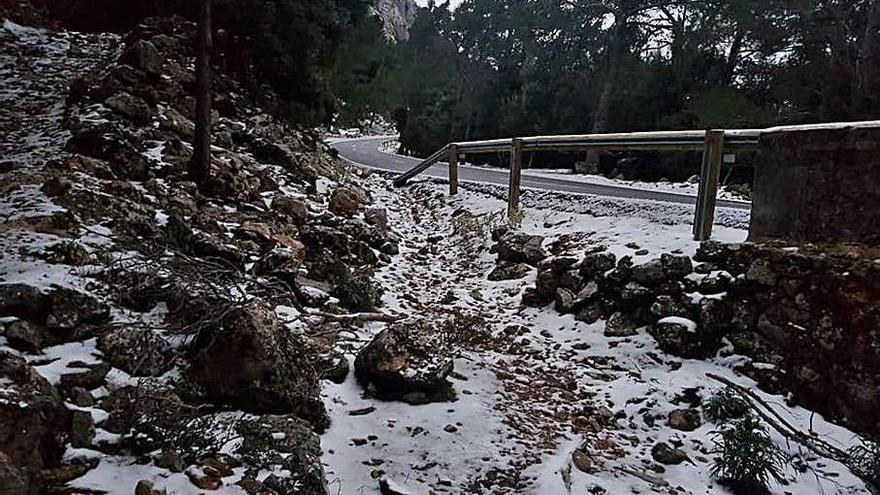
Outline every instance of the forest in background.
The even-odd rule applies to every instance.
[[[419,8],[406,40],[390,40],[375,9],[375,0],[214,0],[216,64],[256,91],[271,87],[268,110],[306,126],[349,127],[378,114],[398,125],[403,152],[423,157],[450,141],[538,134],[747,127],[877,118],[880,113],[880,0],[466,0],[453,11],[446,2]],[[67,28],[88,31],[125,31],[148,16],[178,14],[194,19],[196,2],[177,0],[135,0],[122,9],[112,0],[33,1]],[[680,167],[681,156],[647,156],[661,178],[680,170],[685,177],[695,170],[699,157],[687,157],[689,166]],[[618,167],[621,158],[612,156],[609,168]],[[18,2],[0,0],[0,6]]]
[[[469,140],[519,135],[723,127],[730,128],[877,118],[880,108],[880,1],[874,0],[474,0],[466,0],[452,12],[444,2],[420,9],[406,43],[383,39],[377,19],[368,17],[346,32],[337,57],[333,90],[340,102],[341,122],[353,122],[373,112],[391,117],[399,125],[403,150],[416,155],[426,155],[452,140]]]

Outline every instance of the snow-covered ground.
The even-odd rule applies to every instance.
[[[401,254],[376,276],[386,289],[383,312],[442,318],[453,315],[482,315],[497,339],[493,345],[464,346],[456,360],[456,402],[414,406],[365,398],[353,375],[343,385],[325,385],[324,398],[334,422],[321,441],[332,494],[378,493],[376,477],[386,476],[407,493],[536,493],[541,494],[728,493],[709,476],[714,425],[706,423],[690,434],[666,427],[666,413],[682,405],[684,394],[694,391],[705,399],[722,386],[705,377],[711,372],[753,389],[756,383],[732,371],[747,358],[722,353],[712,361],[685,360],[665,355],[644,331],[632,338],[608,338],[603,335],[604,322],[585,324],[551,310],[520,307],[520,291],[534,281],[535,273],[520,281],[488,282],[485,275],[495,266],[494,256],[488,253],[490,226],[503,221],[504,201],[466,187],[457,197],[449,198],[440,183],[419,182],[403,190],[387,188],[387,182],[374,176],[367,182],[379,205],[388,209],[391,223],[402,237]],[[633,208],[651,210],[654,205],[644,201],[596,217],[589,206],[602,198],[582,198],[586,212],[566,212],[555,208],[566,199],[542,195],[532,197],[521,224],[524,231],[547,236],[547,244],[560,240],[572,254],[602,243],[618,256],[644,249],[649,253],[635,257],[637,264],[668,251],[695,252],[688,222],[625,214]],[[786,471],[786,484],[773,486],[773,494],[867,494],[865,485],[836,462],[817,458],[774,434],[774,440],[790,455],[803,460],[809,472]],[[786,407],[784,398],[759,393],[797,427],[817,432],[842,449],[859,442],[857,436],[799,407]],[[662,468],[651,459],[651,448],[658,440],[680,446],[694,462]],[[606,407],[618,416],[615,426],[594,432],[580,423],[583,411]],[[351,338],[348,357],[382,327],[371,323]],[[715,237],[728,241],[744,241],[746,229],[719,227]],[[590,474],[579,470],[572,462],[573,451],[589,452]],[[463,223],[460,216],[465,210],[479,219]],[[366,415],[348,415],[363,408],[375,408]],[[368,439],[365,445],[355,446],[354,439]],[[659,418],[647,425],[645,415]]]

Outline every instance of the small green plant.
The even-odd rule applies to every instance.
[[[848,450],[849,462],[847,463],[852,470],[869,481],[876,486],[880,486],[880,442],[866,441],[862,441],[862,445],[854,446]]]
[[[711,475],[730,488],[737,495],[755,495],[768,493],[768,485],[771,480],[783,481],[783,472],[787,463],[787,458],[771,439],[765,427],[753,416],[748,415],[743,418],[728,425],[716,432],[712,454],[717,456],[710,470]]]
[[[382,290],[369,278],[356,277],[348,280],[340,284],[336,289],[336,296],[340,301],[341,305],[353,311],[359,312],[372,311],[381,303]]]
[[[706,417],[716,424],[719,424],[730,420],[742,418],[749,414],[749,406],[747,402],[738,395],[735,391],[728,387],[719,391],[706,400],[703,405],[703,409]]]

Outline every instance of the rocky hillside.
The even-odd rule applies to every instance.
[[[386,35],[389,39],[400,41],[405,41],[409,39],[409,30],[415,19],[417,11],[419,7],[411,0],[377,0],[376,9],[382,21]]]
[[[318,435],[330,423],[320,396],[322,377],[345,378],[348,362],[332,353],[309,315],[347,313],[341,304],[366,309],[351,293],[377,292],[371,281],[372,271],[398,249],[381,210],[369,209],[370,195],[356,184],[363,180],[337,160],[314,133],[290,127],[262,112],[234,80],[218,74],[215,79],[212,179],[200,189],[186,177],[193,131],[193,25],[180,19],[149,19],[125,36],[49,32],[5,22],[0,32],[2,195],[0,202],[0,323],[0,493],[9,494],[74,493],[179,493],[230,487],[250,493],[325,493]]]

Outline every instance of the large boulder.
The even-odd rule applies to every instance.
[[[70,421],[70,416],[56,390],[20,357],[8,351],[0,350],[0,424],[0,467],[0,486],[5,494],[13,495],[38,494],[45,488],[41,479],[41,469],[58,464],[61,458]],[[8,465],[1,461],[8,459]]]
[[[263,469],[272,470],[279,467],[285,471],[284,476],[271,475],[259,483],[264,487],[277,493],[299,493],[319,495],[328,493],[320,458],[321,454],[320,440],[307,423],[294,416],[283,416],[265,415],[258,418],[243,420],[237,424],[236,429],[242,440],[236,452],[242,459],[244,463],[256,473]]]
[[[528,234],[520,232],[507,232],[499,236],[496,248],[499,260],[517,263],[525,263],[537,267],[541,261],[547,258],[548,254],[542,246],[544,239],[542,236]]]
[[[155,45],[149,41],[138,40],[127,48],[123,54],[122,60],[152,76],[156,77],[161,76],[163,68],[163,60]]]
[[[210,400],[257,414],[295,414],[311,422],[320,431],[330,423],[319,396],[320,386],[317,375],[306,355],[302,343],[280,323],[272,309],[261,300],[254,300],[234,309],[221,319],[217,326],[200,338],[196,345],[201,347],[192,360],[192,364],[185,374],[188,380],[200,387]]]
[[[391,395],[405,394],[414,391],[431,392],[447,387],[446,377],[453,369],[453,358],[450,347],[444,342],[444,332],[428,321],[419,319],[398,322],[381,331],[374,339],[360,350],[355,360],[355,371],[358,378],[375,386],[380,393]]]

